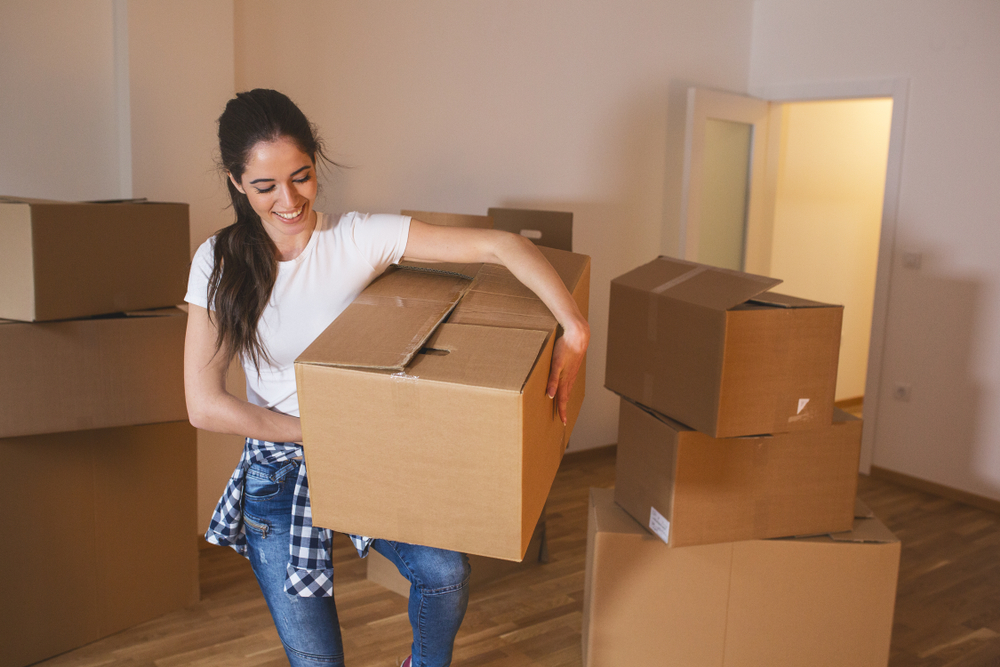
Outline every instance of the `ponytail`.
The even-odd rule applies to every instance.
[[[228,177],[226,181],[237,221],[217,233],[214,246],[214,266],[209,279],[208,302],[214,306],[217,331],[216,350],[223,350],[228,359],[239,356],[249,359],[260,373],[260,363],[270,358],[257,330],[257,324],[268,302],[276,280],[278,267],[276,247],[264,229],[259,216],[252,208],[246,195],[238,191]]]
[[[209,316],[213,310],[217,329],[216,351],[223,351],[229,359],[238,356],[253,363],[259,374],[261,363],[269,360],[269,354],[256,328],[269,301],[278,273],[277,249],[245,194],[239,191],[229,177],[241,180],[253,148],[260,142],[272,142],[281,138],[289,139],[316,164],[317,156],[328,162],[314,128],[295,104],[286,96],[274,90],[257,89],[239,94],[228,102],[217,124],[221,162],[236,221],[215,234],[214,265],[208,284]]]

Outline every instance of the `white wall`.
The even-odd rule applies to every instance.
[[[909,81],[901,176],[890,279],[888,316],[875,431],[874,465],[993,499],[1000,499],[1000,263],[1000,124],[996,121],[1000,102],[1000,4],[992,0],[921,0],[846,0],[836,3],[802,2],[798,0],[761,0],[755,4],[750,91],[762,95],[782,86],[907,77]],[[920,270],[902,268],[901,255],[912,252],[923,255]],[[911,384],[909,402],[892,399],[896,383]]]
[[[123,195],[120,188],[118,119],[116,99],[113,7],[110,0],[88,0],[68,3],[57,0],[4,3],[0,20],[0,194],[18,196],[69,200],[118,198]]]
[[[389,3],[325,2],[279,3],[247,0],[236,3],[236,88],[273,87],[289,94],[321,129],[334,159],[352,167],[329,177],[321,203],[330,212],[346,209],[389,211],[408,209],[484,214],[491,205],[573,211],[575,250],[592,256],[591,322],[593,335],[588,361],[587,398],[569,447],[579,449],[610,444],[617,440],[617,399],[603,387],[609,280],[662,252],[676,252],[686,87],[694,84],[745,92],[751,22],[749,2],[632,0],[625,2],[430,0]]]

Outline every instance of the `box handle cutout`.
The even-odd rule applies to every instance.
[[[533,229],[520,229],[520,235],[529,239],[536,240],[541,239],[543,235],[542,231]]]
[[[422,347],[419,351],[419,354],[422,354],[436,356],[445,356],[449,354],[451,350],[426,347]]]

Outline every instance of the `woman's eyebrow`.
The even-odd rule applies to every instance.
[[[259,178],[251,181],[250,180],[250,184],[255,184],[265,182],[272,182],[276,179],[268,178]],[[310,169],[311,165],[306,165],[291,173],[292,178],[303,171]]]

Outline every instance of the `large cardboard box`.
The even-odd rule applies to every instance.
[[[28,323],[0,320],[0,404],[0,437],[16,436],[183,420],[187,419],[183,385],[183,354],[186,314],[177,307],[107,317],[39,323]]]
[[[188,204],[133,202],[107,203],[76,203],[0,197],[0,318],[27,321],[55,320],[172,306],[183,302],[190,260]]]
[[[585,667],[632,667],[636,665],[681,665],[695,667],[885,667],[888,660],[900,551],[898,540],[872,515],[857,519],[851,532],[807,538],[745,541],[678,548],[668,547],[638,524],[614,503],[612,489],[591,489],[584,599],[583,648]]]
[[[296,361],[296,373],[314,524],[337,530],[511,560],[523,559],[583,400],[584,376],[580,374],[569,403],[568,425],[563,424],[545,392],[557,324],[543,304],[500,267],[484,265],[474,279],[396,268],[374,282]],[[587,256],[544,249],[585,315],[587,311],[590,263]],[[449,321],[440,323],[454,309]]]
[[[635,519],[673,547],[742,540],[815,534],[850,530],[853,521],[860,450],[862,421],[837,409],[832,424],[811,430],[763,436],[715,439],[622,398],[620,411],[616,469],[615,501]]]
[[[781,281],[664,257],[660,257],[613,280],[611,286],[605,387],[713,437],[731,437],[803,430],[831,424],[841,333],[842,307],[767,292]]]
[[[525,572],[548,561],[545,515],[544,510],[533,533],[523,560],[518,562],[473,555],[468,556],[471,569],[469,581],[470,589],[476,590],[512,575]],[[410,582],[403,576],[391,561],[373,549],[367,555],[367,579],[404,597],[409,597]]]
[[[495,228],[517,234],[530,239],[537,245],[568,251],[572,251],[573,213],[568,212],[490,207],[487,214],[493,219]]]
[[[124,629],[197,602],[199,594],[196,507],[196,430],[185,422],[160,424],[0,439],[0,455],[9,474],[0,488],[0,502],[6,509],[2,520],[4,545],[0,550],[0,587],[4,598],[0,608],[0,665],[21,667],[81,646]]]

